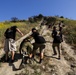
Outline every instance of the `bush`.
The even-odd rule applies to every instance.
[[[64,33],[66,37],[67,42],[71,44],[76,44],[76,38],[75,40],[76,36],[76,21],[70,20],[66,21],[63,22],[66,24],[66,28],[64,29]]]
[[[18,20],[18,18],[16,17],[12,17],[11,20],[11,22],[17,22]]]
[[[60,16],[60,18],[65,18],[62,16]]]

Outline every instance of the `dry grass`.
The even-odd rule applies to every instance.
[[[6,29],[14,25],[15,25],[22,31],[24,35],[28,33],[32,28],[37,26],[39,24],[37,23],[30,23],[27,21],[25,22],[15,22],[17,23],[10,22],[6,23],[8,22],[4,22],[2,23],[1,21],[0,26],[0,48],[3,47],[5,36],[4,38],[4,33]],[[21,35],[17,33],[16,40],[18,40],[21,36]]]

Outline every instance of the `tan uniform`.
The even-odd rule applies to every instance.
[[[28,41],[24,43],[22,47],[22,50],[26,52],[26,54],[28,54],[29,55],[33,49],[33,45],[29,42]]]

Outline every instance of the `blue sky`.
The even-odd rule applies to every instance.
[[[65,18],[74,19],[76,20],[76,0],[0,0],[0,21],[10,20],[12,17],[17,17],[19,19],[28,19],[28,17],[34,16],[39,14],[43,14],[45,16],[56,16],[54,15],[64,16]]]

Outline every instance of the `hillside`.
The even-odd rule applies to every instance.
[[[8,62],[10,63],[1,63],[0,74],[1,75],[6,75],[4,74],[9,75],[76,75],[76,57],[75,59],[76,55],[74,52],[74,48],[73,50],[72,47],[69,45],[65,43],[65,40],[62,44],[63,48],[63,50],[61,50],[61,58],[62,59],[58,60],[58,56],[52,56],[53,53],[52,48],[52,42],[51,44],[52,40],[52,36],[51,38],[50,35],[47,35],[51,33],[51,31],[47,30],[47,28],[43,29],[44,30],[42,34],[45,38],[46,40],[47,41],[51,41],[46,43],[45,54],[45,56],[43,61],[41,65],[40,63],[39,65],[38,60],[39,62],[38,58],[39,59],[37,55],[35,58],[35,60],[32,60],[32,63],[25,64],[20,65],[22,60],[21,58],[23,57],[19,57],[19,54],[16,55],[16,57],[17,61],[13,63]],[[22,67],[22,68],[19,69],[19,67]],[[23,65],[23,67],[21,66]]]
[[[0,48],[3,47],[4,37],[4,33],[7,28],[11,26],[16,25],[24,34],[24,35],[28,33],[32,28],[37,26],[42,19],[42,24],[44,24],[48,26],[50,25],[55,26],[53,25],[57,25],[60,23],[58,22],[63,22],[64,26],[66,26],[66,27],[63,32],[64,35],[66,35],[67,42],[73,45],[74,46],[76,46],[76,38],[75,40],[76,34],[76,20],[65,19],[64,17],[60,18],[61,17],[52,17],[50,16],[46,17],[48,16],[44,16],[40,14],[37,16],[30,17],[28,20],[20,20],[16,22],[9,21],[1,22],[0,23]],[[21,37],[19,36],[21,35],[17,34],[16,39],[17,40]]]
[[[39,60],[38,55],[36,55],[35,60],[30,61],[32,62],[27,64],[25,63],[21,65],[20,66],[22,59],[22,55],[19,55],[18,50],[16,53],[16,57],[17,61],[13,63],[10,63],[10,60],[9,63],[4,63],[6,62],[1,61],[0,66],[0,75],[76,75],[76,52],[75,48],[76,44],[76,38],[75,40],[76,34],[76,21],[63,18],[56,18],[56,21],[54,18],[54,22],[52,19],[50,23],[48,18],[47,20],[45,18],[44,23],[47,25],[43,25],[41,29],[40,28],[38,25],[39,25],[40,22],[36,23],[35,21],[35,23],[19,22],[7,24],[7,27],[5,23],[1,23],[0,28],[1,28],[0,30],[2,31],[1,34],[1,38],[3,39],[0,41],[4,40],[2,35],[3,35],[4,30],[11,25],[15,25],[14,24],[18,26],[22,31],[25,34],[29,32],[30,31],[32,27],[36,27],[37,25],[39,28],[39,31],[42,32],[42,34],[46,40],[47,41],[51,41],[46,43],[45,52],[45,56],[43,61],[42,64],[39,64],[38,62]],[[62,44],[61,57],[60,61],[59,59],[58,61],[58,57],[57,55],[55,56],[51,55],[53,54],[52,44],[52,40],[53,40],[51,36],[52,28],[50,28],[48,29],[49,24],[52,24],[54,27],[54,25],[58,27],[58,23],[61,21],[63,21],[64,27],[63,33],[64,35],[64,40]],[[28,27],[30,29],[25,33],[25,31]],[[17,40],[21,37],[19,36],[18,38],[18,35],[16,40]],[[28,25],[33,25],[29,27]],[[23,68],[18,68],[21,67]],[[46,21],[48,20],[48,22]],[[18,42],[19,44],[19,41]]]
[[[14,25],[16,25],[23,33],[25,36],[34,26],[35,28],[38,24],[38,22],[30,23],[29,21],[19,22],[13,22],[7,21],[9,22],[4,21],[6,22],[1,22],[0,25],[0,49],[3,48],[4,41],[5,37],[4,39],[4,33],[6,29]],[[21,38],[20,34],[17,33],[16,40],[17,40]]]
[[[28,33],[32,28],[38,26],[39,23],[42,19],[42,23],[44,26],[44,24],[48,26],[49,28],[50,24],[52,26],[57,25],[61,22],[63,22],[64,26],[65,26],[67,27],[63,30],[63,34],[66,35],[66,39],[67,41],[66,42],[74,46],[76,46],[76,38],[75,40],[76,34],[76,20],[73,20],[67,19],[63,17],[58,17],[48,16],[44,16],[41,14],[39,14],[39,15],[31,17],[27,20],[19,20],[17,21],[13,20],[15,21],[10,21],[0,22],[0,48],[3,47],[4,42],[3,44],[4,40],[4,33],[7,28],[11,26],[16,25],[24,34],[24,35]],[[19,36],[21,35],[17,34],[16,39],[17,40],[21,37]]]

